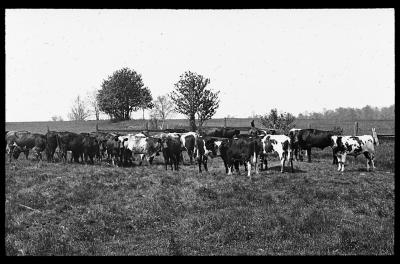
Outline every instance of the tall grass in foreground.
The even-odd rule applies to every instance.
[[[270,160],[270,170],[261,172],[250,180],[243,171],[241,175],[226,176],[220,158],[210,160],[210,172],[199,174],[195,165],[181,165],[179,172],[165,171],[159,156],[153,165],[128,168],[113,168],[105,164],[97,165],[68,164],[27,161],[22,157],[13,164],[6,163],[5,241],[6,255],[351,255],[355,254],[376,255],[394,254],[394,170],[389,163],[382,163],[375,172],[368,173],[358,169],[365,166],[364,160],[358,164],[348,165],[344,173],[337,172],[331,161],[328,150],[315,152],[315,163],[295,162],[296,173],[279,173],[279,161],[271,155]],[[382,144],[387,154],[394,153]]]

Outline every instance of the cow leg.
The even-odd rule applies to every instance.
[[[335,151],[333,149],[333,163],[332,164],[334,165],[338,163]]]
[[[303,161],[303,151],[300,146],[299,148],[298,146],[298,150],[299,160],[302,161]]]
[[[228,165],[227,170],[227,175],[232,175],[232,167],[229,163]]]
[[[201,155],[197,158],[199,170],[200,174],[202,172],[201,167],[202,159],[202,155]]]
[[[280,156],[281,166],[281,173],[284,173],[284,166],[286,158],[285,152],[284,154],[283,152]]]
[[[28,160],[29,150],[30,149],[26,149],[24,152],[25,156],[26,156],[26,160]]]
[[[248,166],[247,171],[248,177],[251,177],[251,162],[249,161],[247,161],[247,168]]]
[[[370,171],[370,164],[373,169],[375,168],[373,162],[373,154],[372,154],[368,152],[364,152],[364,156],[366,157],[367,161],[367,171]]]
[[[204,156],[203,159],[203,164],[206,172],[208,172],[207,162],[208,160],[207,156]]]
[[[338,171],[339,171],[343,172],[344,170],[344,166],[346,158],[346,153],[340,155],[340,160],[338,156],[339,167]]]

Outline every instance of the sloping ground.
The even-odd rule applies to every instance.
[[[243,255],[288,255],[354,254],[377,255],[394,254],[394,163],[390,166],[377,165],[377,171],[365,172],[365,158],[349,159],[345,173],[336,172],[336,167],[331,164],[330,150],[314,152],[312,163],[294,162],[295,173],[279,173],[279,161],[272,155],[270,159],[270,169],[248,178],[241,167],[241,175],[226,176],[220,157],[209,161],[209,172],[198,173],[197,165],[181,165],[179,172],[165,171],[161,156],[156,158],[155,164],[124,168],[113,168],[104,163],[95,165],[69,164],[27,161],[22,157],[12,164],[6,163],[5,242],[7,255]]]

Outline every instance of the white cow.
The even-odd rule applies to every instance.
[[[290,146],[290,139],[288,136],[284,135],[272,135],[268,134],[262,138],[263,154],[263,155],[265,159],[264,161],[267,168],[266,156],[267,153],[275,152],[278,153],[281,163],[281,171],[283,174],[284,170],[284,166],[285,162],[289,156],[289,160],[291,167],[291,171],[293,172],[292,152]]]
[[[123,136],[118,137],[121,143],[123,150],[129,150],[132,156],[136,155],[140,155],[140,166],[145,158],[151,164],[154,158],[161,150],[161,139],[156,138],[147,136],[141,133],[136,134],[130,134]],[[126,162],[127,158],[125,153],[124,159]]]
[[[344,166],[346,159],[347,154],[355,157],[363,153],[367,160],[367,171],[370,171],[370,167],[375,170],[374,160],[375,154],[375,145],[380,145],[374,127],[372,130],[372,135],[352,136],[332,136],[332,148],[336,157],[338,161],[338,171],[344,172]]]

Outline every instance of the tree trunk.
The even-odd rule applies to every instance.
[[[195,116],[194,114],[190,114],[189,119],[190,119],[190,123],[191,131],[195,131],[197,130]]]

